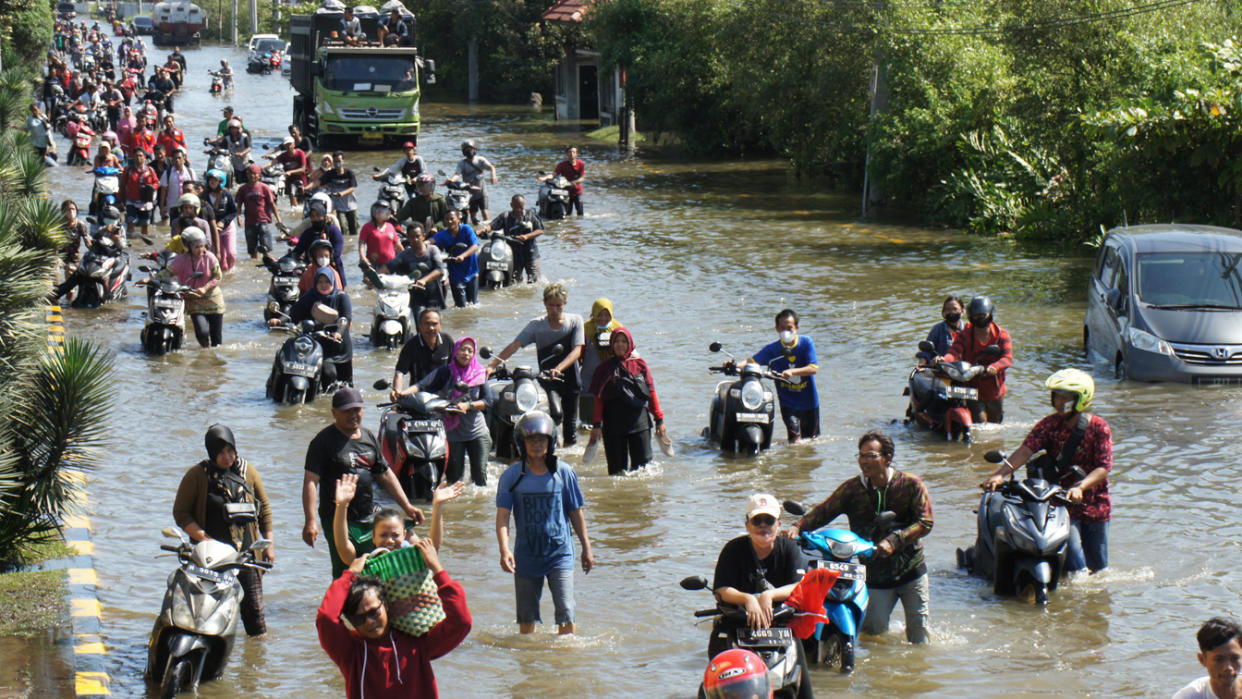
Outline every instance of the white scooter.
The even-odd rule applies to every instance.
[[[410,304],[410,289],[415,285],[415,281],[404,275],[383,274],[378,276],[383,286],[376,287],[376,298],[370,335],[371,346],[389,349],[398,349],[414,335],[414,320]]]

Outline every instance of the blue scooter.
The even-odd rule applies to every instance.
[[[841,673],[850,673],[854,668],[858,636],[867,610],[869,594],[866,584],[866,568],[860,561],[870,557],[875,550],[875,544],[850,530],[825,527],[813,532],[800,532],[798,543],[807,559],[808,569],[823,568],[840,573],[838,579],[829,591],[824,604],[829,623],[818,624],[814,634],[803,642],[809,665],[839,665]],[[898,516],[893,511],[886,511],[877,516],[876,531],[881,532],[892,529]],[[807,512],[799,502],[785,501],[783,505],[786,512],[799,517]]]

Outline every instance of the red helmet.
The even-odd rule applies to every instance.
[[[706,699],[772,699],[773,693],[769,680],[767,668],[763,660],[754,651],[736,648],[721,652],[711,660],[704,676],[703,688]]]

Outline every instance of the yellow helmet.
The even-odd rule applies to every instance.
[[[1077,394],[1078,398],[1075,404],[1075,412],[1083,412],[1089,409],[1094,393],[1094,382],[1091,376],[1082,370],[1070,368],[1061,370],[1051,375],[1045,382],[1045,387],[1051,391],[1057,391]]]

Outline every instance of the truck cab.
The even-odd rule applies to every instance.
[[[382,144],[386,142],[416,140],[419,132],[420,71],[427,69],[429,83],[433,80],[434,63],[423,61],[415,44],[415,17],[395,0],[385,5],[383,14],[370,6],[354,7],[354,15],[359,21],[366,40],[351,46],[334,35],[340,27],[344,8],[337,0],[325,0],[313,15],[294,15],[291,19],[291,82],[297,93],[294,102],[293,122],[323,150],[341,145]],[[393,8],[399,8],[410,37],[406,45],[382,46],[377,39],[381,16],[386,17]]]

